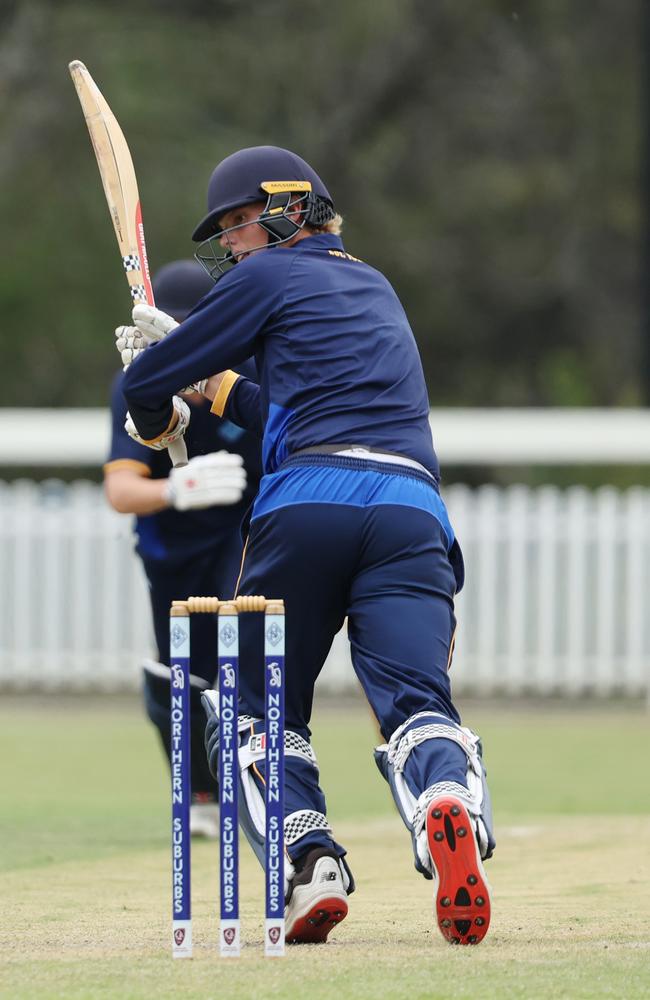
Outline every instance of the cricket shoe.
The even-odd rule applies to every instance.
[[[207,801],[195,801],[190,804],[190,833],[191,837],[199,837],[211,840],[217,840],[219,836],[219,805],[211,798]]]
[[[285,938],[288,943],[324,943],[330,931],[346,917],[348,912],[347,893],[344,880],[344,869],[339,859],[328,848],[313,848],[300,863],[290,884],[289,894],[285,907]]]
[[[453,795],[440,795],[427,807],[426,822],[427,842],[433,864],[436,887],[435,909],[437,922],[442,934],[451,944],[477,945],[485,936],[488,930],[491,912],[489,887],[481,859],[472,821],[464,804]]]

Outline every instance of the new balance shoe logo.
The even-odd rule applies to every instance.
[[[336,871],[328,871],[330,872],[325,872],[320,876],[320,881],[335,881],[338,877]]]

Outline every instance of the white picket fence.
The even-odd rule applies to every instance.
[[[453,674],[456,693],[643,695],[650,692],[650,498],[650,489],[636,488],[623,492],[607,487],[599,490],[486,486],[475,490],[455,485],[444,494],[465,555],[468,583],[456,602],[459,628]],[[146,584],[133,548],[129,519],[108,510],[101,488],[88,482],[72,483],[19,481],[0,485],[0,688],[24,690],[122,690],[139,685],[139,662],[153,651]],[[324,689],[343,691],[355,685],[345,635],[338,636],[320,682]]]

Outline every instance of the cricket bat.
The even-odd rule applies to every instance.
[[[131,155],[123,133],[109,106],[84,64],[76,59],[68,65],[80,101],[95,153],[105,195],[134,305],[140,303],[155,304],[149,271],[140,203],[136,177]],[[169,446],[169,454],[174,466],[187,464],[187,452],[184,440],[180,439]]]

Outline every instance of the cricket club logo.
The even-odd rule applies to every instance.
[[[174,930],[174,941],[176,946],[179,947],[182,945],[185,939],[186,932],[185,928],[178,928]]]
[[[231,946],[235,940],[236,934],[236,929],[233,927],[229,927],[223,930],[223,935],[226,945]]]
[[[266,640],[273,646],[275,646],[282,641],[284,634],[282,628],[277,623],[273,622],[269,626],[266,631]]]
[[[277,945],[281,934],[281,930],[279,926],[273,926],[268,929],[268,934],[271,944]]]
[[[278,662],[273,661],[268,664],[268,669],[270,673],[269,683],[271,687],[281,687],[282,679],[280,667]]]
[[[221,675],[223,686],[227,688],[235,688],[235,672],[232,663],[226,663],[221,666]]]
[[[184,674],[182,668],[176,664],[172,664],[171,668],[172,682],[172,687],[176,689],[183,689],[185,680]]]
[[[222,643],[227,647],[231,646],[237,639],[237,631],[231,624],[227,623],[220,629],[219,637]]]
[[[172,645],[177,649],[187,640],[187,633],[177,624],[175,624],[170,631],[170,638]]]

